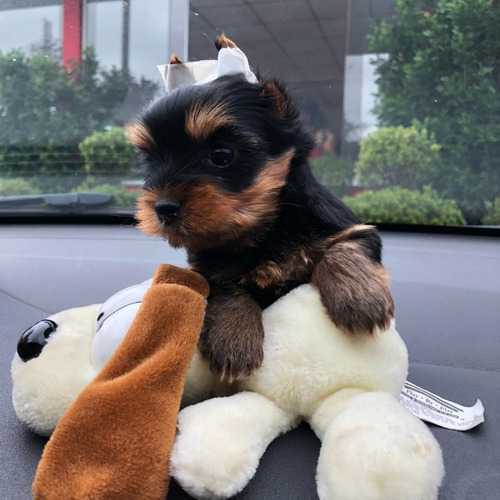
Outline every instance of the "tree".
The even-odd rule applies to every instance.
[[[6,54],[0,53],[0,149],[0,176],[36,176],[38,187],[55,190],[54,181],[59,189],[67,189],[81,182],[84,175],[84,165],[78,147],[84,138],[97,130],[105,130],[113,126],[122,124],[115,116],[127,97],[131,88],[136,89],[138,84],[128,72],[114,68],[107,70],[101,69],[93,49],[86,49],[81,64],[75,65],[69,73],[58,62],[41,54],[26,55],[21,50],[14,50]],[[148,81],[143,81],[146,91],[143,95],[144,101],[149,100],[156,89]]]
[[[370,39],[370,51],[386,55],[375,60],[379,88],[376,112],[383,126],[410,126],[416,119],[425,126],[441,146],[442,163],[429,178],[429,183],[444,196],[457,200],[469,223],[479,223],[485,212],[485,201],[493,201],[499,192],[500,180],[500,34],[500,9],[494,0],[395,0],[396,13],[391,23],[382,21],[374,25]]]
[[[422,187],[432,174],[438,164],[440,146],[429,135],[425,129],[419,130],[414,127],[407,127],[400,126],[380,128],[361,141],[359,157],[356,167],[360,181],[373,186],[398,186],[410,189]]]
[[[492,202],[486,202],[486,212],[487,210],[486,216],[482,219],[483,224],[488,225],[496,225],[500,226],[500,197],[498,197]]]

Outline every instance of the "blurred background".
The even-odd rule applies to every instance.
[[[222,31],[246,53],[253,68],[267,76],[278,76],[287,82],[317,143],[310,162],[317,177],[356,211],[365,222],[440,225],[500,225],[500,8],[494,0],[26,0],[0,0],[0,215],[34,210],[42,216],[57,210],[43,194],[94,191],[111,195],[108,202],[94,209],[101,214],[118,208],[132,212],[142,181],[122,126],[136,115],[144,105],[165,91],[156,64],[166,64],[174,51],[182,60],[216,59],[217,53],[212,41]]]

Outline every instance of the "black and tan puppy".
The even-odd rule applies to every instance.
[[[249,83],[240,75],[219,78],[208,84],[181,87],[153,103],[136,122],[129,126],[129,134],[145,170],[145,191],[139,202],[138,219],[145,234],[163,236],[172,246],[186,248],[191,268],[204,276],[212,286],[199,348],[210,361],[212,370],[222,378],[233,380],[247,376],[262,363],[264,335],[261,318],[263,309],[298,285],[311,281],[318,289],[329,316],[337,326],[351,333],[370,333],[388,326],[394,308],[381,258],[381,239],[373,227],[363,225],[347,207],[313,177],[307,160],[313,143],[285,89],[276,81],[260,80],[256,84]],[[225,38],[217,41],[224,46]]]

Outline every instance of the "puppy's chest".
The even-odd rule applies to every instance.
[[[265,247],[260,251],[254,249],[250,252],[233,254],[217,255],[211,254],[198,257],[191,262],[193,270],[197,271],[207,278],[212,287],[230,289],[234,286],[239,286],[247,290],[261,307],[265,308],[297,286],[309,282],[315,266],[319,261],[327,248],[331,245],[331,237],[322,237],[295,244]]]
[[[257,302],[262,308],[266,308],[281,297],[285,295],[294,288],[310,281],[313,270],[321,254],[316,245],[298,247],[283,255],[277,256],[278,258],[264,260],[248,272],[241,277],[239,284],[248,290]]]
[[[287,254],[277,256],[273,259],[266,259],[261,262],[242,276],[239,284],[246,286],[252,285],[262,289],[273,287],[277,287],[291,281],[304,283],[308,281],[314,268],[315,262],[315,255],[313,255],[309,248],[302,247],[294,250]]]
[[[248,254],[242,253],[221,258],[217,263],[213,262],[211,266],[200,262],[206,273],[201,269],[197,269],[211,281],[222,284],[228,284],[237,285],[256,290],[265,290],[271,288],[279,289],[283,287],[288,288],[287,284],[291,282],[304,283],[309,281],[314,267],[323,254],[328,240],[322,239],[302,244],[297,244],[279,248],[267,248],[262,252],[253,251]]]

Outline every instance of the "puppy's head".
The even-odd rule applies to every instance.
[[[278,214],[280,194],[287,182],[291,167],[307,157],[311,146],[309,135],[304,132],[296,110],[284,89],[275,81],[249,83],[241,75],[220,77],[209,84],[182,87],[153,103],[136,122],[129,125],[128,132],[145,172],[145,191],[139,201],[137,217],[141,228],[146,234],[164,236],[174,247],[184,247],[191,252],[232,244],[236,246],[254,244],[259,235],[268,229]]]

